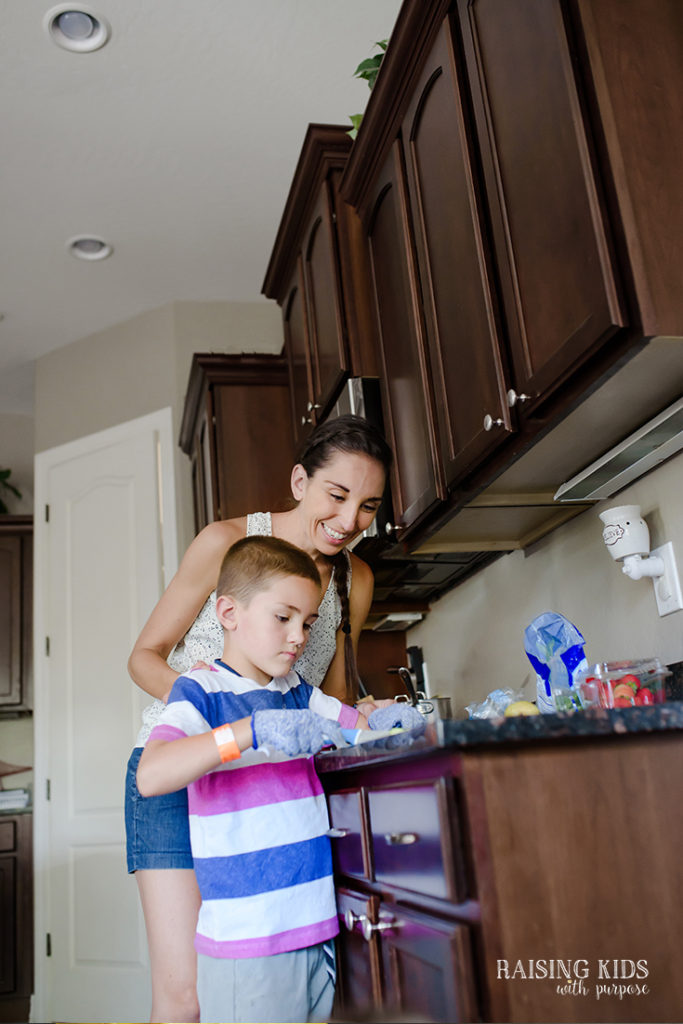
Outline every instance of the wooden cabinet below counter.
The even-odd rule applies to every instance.
[[[32,708],[32,688],[33,532],[33,517],[29,515],[3,515],[0,519],[0,714],[14,715],[29,713]]]
[[[679,1021],[683,997],[683,978],[678,969],[678,936],[683,915],[683,822],[674,813],[683,761],[683,730],[626,733],[627,711],[614,713],[611,734],[544,739],[542,721],[535,737],[514,742],[489,741],[460,747],[438,742],[434,726],[413,751],[321,755],[315,762],[328,799],[339,914],[339,1010],[350,1018],[359,1013],[396,1014],[426,1021],[562,1022]]]

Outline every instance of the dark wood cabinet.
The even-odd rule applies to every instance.
[[[575,56],[571,26],[564,21],[565,5],[558,0],[478,0],[474,3],[460,0],[458,12],[492,228],[492,237],[501,286],[511,363],[509,383],[519,398],[522,394],[529,413],[559,387],[586,356],[604,344],[628,322],[620,298],[622,285],[614,257],[611,231],[604,201],[603,186],[596,171],[592,129],[584,114],[585,101],[574,68]]]
[[[286,354],[289,362],[294,430],[297,443],[329,412],[345,379],[350,375],[377,376],[374,320],[371,315],[370,290],[366,245],[354,211],[339,197],[339,182],[352,144],[345,126],[311,124],[308,128],[265,278],[263,292],[282,307]]]
[[[32,593],[33,589],[32,564],[33,520],[31,516],[7,515],[0,517],[0,716],[4,713],[25,713],[32,709]]]
[[[286,361],[280,356],[194,354],[181,427],[180,446],[192,461],[196,531],[214,520],[238,517],[254,511],[285,509],[290,496],[289,478],[294,459],[294,448],[291,425],[289,381]]]
[[[683,216],[678,177],[683,151],[676,106],[683,84],[680,40],[683,35],[683,12],[675,2],[592,0],[404,0],[342,180],[340,194],[357,210],[368,243],[388,434],[396,450],[393,502],[400,536],[412,549],[455,551],[506,550],[507,535],[490,537],[486,509],[495,506],[509,522],[518,508],[533,507],[544,521],[525,531],[535,539],[575,512],[559,515],[551,496],[561,483],[603,453],[612,422],[609,413],[568,460],[558,439],[558,480],[484,501],[483,511],[474,504],[480,494],[647,345],[657,331],[683,338],[683,301],[671,268],[683,260]],[[461,538],[456,525],[443,548],[422,546],[462,511],[473,513]],[[660,410],[670,403],[667,386],[660,384]],[[643,422],[633,410],[631,431]],[[648,407],[659,399],[647,393]]]
[[[492,735],[489,723],[437,722],[412,751],[374,751],[368,747],[319,755],[315,763],[327,797],[340,929],[338,951],[340,1019],[409,1019],[435,1021],[679,1021],[683,986],[677,955],[683,886],[680,852],[683,826],[670,810],[675,804],[683,747],[680,707],[671,709],[673,727],[659,730],[653,721],[626,723],[627,709],[589,735],[549,715],[522,736],[509,730],[507,740]],[[562,969],[585,971],[583,988],[570,993]],[[636,962],[640,961],[640,991],[632,987]],[[446,739],[452,733],[470,737],[463,745]]]
[[[15,1022],[28,1021],[30,999],[33,988],[33,883],[32,860],[32,817],[30,813],[17,814],[0,814],[0,1022]]]

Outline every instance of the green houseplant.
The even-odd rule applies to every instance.
[[[362,61],[355,70],[354,76],[366,80],[371,91],[372,90],[388,44],[388,40],[384,39],[375,43],[375,46],[379,48],[380,52]],[[348,133],[351,137],[355,139],[363,116],[362,114],[349,115],[353,126]]]
[[[0,469],[0,493],[8,491],[18,498],[22,497],[21,493],[13,484],[8,481],[11,474],[11,469]],[[0,495],[0,514],[8,514],[9,510]]]

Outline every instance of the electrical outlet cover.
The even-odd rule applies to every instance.
[[[653,579],[657,608],[660,616],[664,616],[679,610],[683,610],[683,597],[672,542],[669,542],[651,551],[651,556],[658,556],[663,560],[665,569],[664,574],[660,577]]]

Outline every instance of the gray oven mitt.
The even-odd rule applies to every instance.
[[[394,703],[387,708],[379,708],[368,716],[368,724],[371,729],[411,729],[411,738],[421,735],[427,727],[425,720],[418,710],[405,703]],[[396,734],[392,739],[401,739],[400,735]]]
[[[251,722],[254,750],[263,747],[274,748],[291,756],[303,754],[315,754],[325,746],[337,746],[342,747],[346,745],[340,727],[336,721],[324,717],[308,709],[266,709],[253,712]]]

